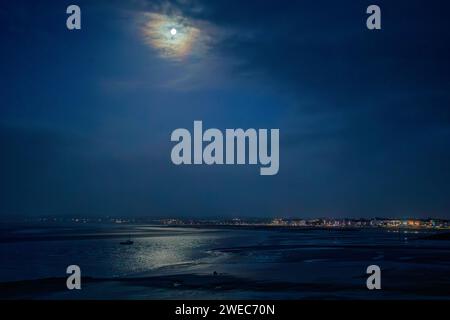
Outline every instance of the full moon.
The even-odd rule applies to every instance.
[[[200,30],[189,20],[180,16],[170,16],[154,13],[144,14],[148,20],[142,27],[144,41],[159,51],[160,56],[174,60],[180,60],[192,54],[198,55],[204,46],[203,42],[205,41],[201,36]]]

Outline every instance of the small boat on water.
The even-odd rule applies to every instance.
[[[127,240],[119,243],[122,245],[130,245],[134,244],[134,241],[130,240]]]

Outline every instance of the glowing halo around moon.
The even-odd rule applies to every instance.
[[[161,57],[173,60],[181,60],[186,57],[201,52],[205,47],[205,37],[200,31],[199,27],[196,26],[189,20],[180,16],[172,16],[156,13],[147,13],[145,16],[146,21],[142,28],[143,37],[145,42],[158,51]]]

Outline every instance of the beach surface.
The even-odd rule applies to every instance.
[[[236,299],[450,299],[450,241],[436,240],[430,233],[392,231],[373,229],[344,229],[334,230],[243,228],[185,228],[144,225],[126,225],[52,226],[34,225],[2,229],[0,239],[0,299]],[[366,288],[366,268],[374,263],[382,268],[382,290],[371,291]],[[82,290],[68,290],[66,286],[66,267],[73,264],[80,266],[82,275]],[[125,239],[133,239],[133,245],[120,245]]]

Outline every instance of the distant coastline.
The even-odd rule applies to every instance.
[[[27,223],[66,224],[113,224],[117,225],[138,224],[147,224],[159,226],[184,227],[250,227],[266,227],[275,228],[275,227],[308,229],[309,228],[319,229],[368,228],[404,229],[419,230],[423,229],[434,230],[450,230],[450,220],[437,218],[406,218],[402,219],[398,218],[383,218],[379,217],[373,218],[206,218],[164,218],[142,217],[131,218],[127,217],[81,217],[50,216],[46,217],[41,217],[22,219],[17,219],[15,223]]]

